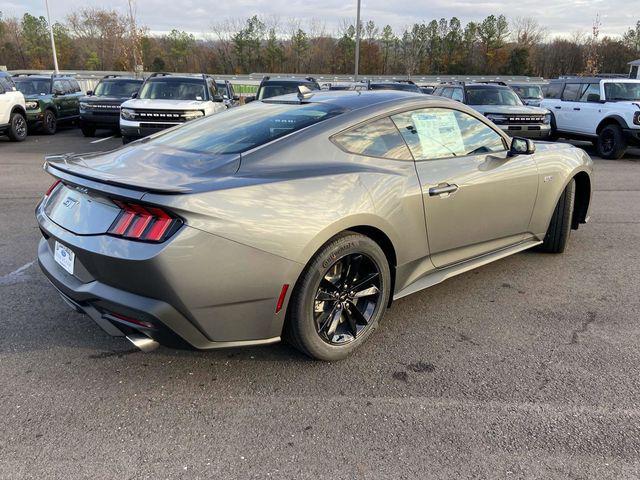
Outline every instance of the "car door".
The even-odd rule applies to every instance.
[[[561,122],[562,119],[560,115],[562,110],[562,102],[560,98],[564,85],[562,82],[555,82],[543,86],[543,98],[540,104],[541,108],[546,108],[552,113],[556,129],[563,130]]]
[[[57,79],[53,81],[52,89],[53,97],[53,101],[56,106],[58,113],[58,118],[65,118],[68,114],[69,107],[67,101],[67,90],[62,79]]]
[[[583,84],[577,83],[566,83],[561,95],[561,100],[560,104],[561,108],[555,115],[557,124],[562,126],[561,130],[574,133],[579,133],[577,122],[581,115],[581,106],[578,100]]]
[[[414,157],[417,171],[422,190],[430,255],[435,266],[440,268],[519,243],[528,235],[529,223],[536,199],[538,182],[537,167],[531,155],[508,157],[507,140],[490,125],[466,112],[446,107],[432,107],[400,113],[391,117],[405,139]]]
[[[574,120],[576,132],[588,135],[596,135],[596,128],[602,118],[602,104],[600,103],[601,93],[599,83],[592,83],[588,84],[583,84],[574,110],[580,112],[574,116]]]
[[[11,102],[12,100],[9,94],[0,82],[0,126],[4,125],[9,123],[11,110],[12,106]]]

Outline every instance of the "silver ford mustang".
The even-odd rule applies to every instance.
[[[392,301],[479,266],[532,247],[555,254],[564,251],[571,230],[587,221],[592,188],[592,161],[584,151],[565,144],[534,143],[520,138],[510,138],[476,111],[450,100],[396,91],[301,93],[266,100],[197,120],[104,154],[48,156],[44,168],[57,179],[37,207],[36,215],[43,235],[37,256],[44,273],[70,306],[87,314],[111,335],[125,336],[145,351],[161,344],[202,349],[274,343],[283,337],[309,356],[330,361],[345,357],[372,335]]]

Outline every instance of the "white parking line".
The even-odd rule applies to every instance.
[[[15,284],[28,279],[29,278],[24,272],[35,263],[35,261],[31,261],[10,273],[0,277],[0,286]]]
[[[115,138],[115,135],[111,135],[113,136],[102,138],[96,140],[89,143],[94,144],[102,142],[110,139]]]

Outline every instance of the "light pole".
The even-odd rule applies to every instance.
[[[357,4],[356,27],[356,33],[355,56],[355,71],[354,80],[358,82],[359,71],[360,49],[360,20],[361,0],[357,0]]]
[[[50,39],[52,48],[54,65],[54,70],[57,75],[59,72],[55,43],[53,30],[53,26],[51,22],[49,8],[48,4],[48,0],[45,0],[45,3],[47,15],[47,19],[49,27]]]

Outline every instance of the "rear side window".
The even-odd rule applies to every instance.
[[[176,149],[200,153],[219,154],[241,153],[343,113],[345,109],[331,105],[318,103],[298,104],[290,104],[257,102],[238,108],[234,108],[197,120],[189,122],[177,129],[166,131],[148,141],[151,145],[163,145],[171,149]]]
[[[506,149],[505,143],[500,135],[487,125],[466,113],[455,110],[440,108],[427,108],[394,115],[392,119],[400,131],[416,160],[430,160],[498,152]]]
[[[403,160],[412,160],[411,154],[398,130],[390,118],[385,118],[367,124],[363,126],[353,129],[334,137],[334,142],[347,151],[351,153],[367,156]]]
[[[577,101],[579,95],[581,91],[581,88],[583,84],[567,83],[562,94],[562,100],[567,101]]]
[[[74,93],[81,92],[81,89],[77,81],[75,80],[70,80],[71,85]]]
[[[451,97],[452,99],[461,102],[463,102],[464,98],[464,94],[462,89],[460,88],[454,88]]]
[[[5,91],[12,91],[15,89],[15,85],[11,78],[7,76],[4,76],[0,77],[0,87],[4,88],[3,89],[3,93]]]
[[[579,100],[581,102],[588,102],[590,94],[593,102],[596,95],[600,100],[600,85],[596,83],[597,84],[586,84],[582,85],[581,94]]]
[[[544,88],[543,92],[545,98],[550,99],[559,99],[562,91],[563,85],[562,83],[551,83]]]

